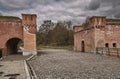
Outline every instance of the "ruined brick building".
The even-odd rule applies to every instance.
[[[22,19],[18,18],[19,17],[7,16],[0,16],[0,56],[5,56],[11,54],[17,53],[18,49],[18,44],[21,40],[22,41],[24,45],[24,49],[21,51],[23,51],[23,55],[36,54],[36,15],[34,14],[22,14]]]
[[[118,19],[107,19],[106,17],[102,16],[94,16],[90,18],[88,22],[88,26],[87,28],[83,28],[83,26],[75,26],[73,27],[74,31],[74,50],[84,52],[95,52],[97,47],[118,48],[120,48],[120,20]]]

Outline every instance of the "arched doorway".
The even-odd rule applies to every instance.
[[[9,54],[22,54],[22,51],[20,51],[20,46],[23,46],[23,41],[21,39],[17,38],[11,38],[13,39],[9,39],[6,44],[6,53]]]
[[[81,52],[85,52],[85,45],[84,41],[81,41]]]
[[[0,49],[0,59],[2,56],[2,49]]]

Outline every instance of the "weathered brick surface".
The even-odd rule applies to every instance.
[[[96,47],[105,47],[105,44],[108,43],[110,48],[113,48],[113,43],[116,43],[116,47],[119,48],[120,48],[120,22],[107,22],[105,17],[93,16],[95,17],[90,18],[89,23],[89,28],[85,29],[81,29],[81,27],[76,27],[75,25],[74,30],[74,49],[77,51],[81,51],[81,41],[84,41],[85,43],[85,52],[92,52],[96,50]]]
[[[105,42],[108,43],[109,43],[109,47],[113,47],[113,45],[111,44],[116,43],[117,44],[117,48],[120,48],[120,24],[110,25],[110,24],[106,26],[105,29]]]
[[[23,35],[22,30],[23,30],[21,25],[21,21],[11,22],[0,21],[0,48],[4,48],[7,41],[12,38],[18,38],[23,39]]]
[[[27,27],[29,30],[24,29],[23,33],[24,35],[24,45],[25,51],[36,51],[36,15],[30,15],[22,14],[23,19],[22,24],[25,29]]]
[[[33,50],[31,51],[36,51],[36,35],[34,34],[33,36],[31,33],[31,35],[25,32],[24,35],[24,47],[26,51],[30,51]]]
[[[0,47],[2,50],[3,55],[6,55],[10,53],[10,50],[14,50],[13,47],[14,49],[16,45],[17,46],[18,41],[16,40],[11,42],[14,42],[12,43],[9,42],[9,47],[12,47],[10,48],[7,47],[8,40],[10,40],[16,38],[19,40],[22,40],[24,44],[24,49],[30,51],[35,51],[36,49],[36,15],[32,14],[22,14],[22,19],[6,19],[8,18],[4,19],[0,19]],[[25,29],[26,27],[28,31],[27,32],[23,30]]]
[[[84,41],[85,45],[85,52],[89,52],[93,50],[94,50],[95,45],[94,44],[94,37],[91,35],[94,35],[94,29],[91,28],[91,30],[85,30],[80,32],[76,32],[74,35],[74,46],[76,51],[81,51],[82,45],[81,47],[81,42]]]
[[[82,26],[74,26],[73,28],[74,32],[77,32],[83,29]]]

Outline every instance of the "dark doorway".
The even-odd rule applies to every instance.
[[[116,43],[113,43],[113,47],[117,48],[116,47]]]
[[[83,40],[81,43],[81,52],[85,52],[85,44]]]
[[[107,43],[105,43],[105,47],[107,47],[108,49],[109,45],[108,43]]]
[[[2,56],[2,49],[0,49],[0,59]]]
[[[19,45],[20,42],[23,43],[21,42],[22,40],[18,38],[11,38],[13,39],[9,39],[6,44],[6,51],[7,49],[6,53],[9,54],[21,54],[23,53],[18,51],[20,50]]]

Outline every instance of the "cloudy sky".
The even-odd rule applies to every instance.
[[[55,22],[59,20],[60,21],[66,21],[70,20],[75,25],[82,24],[80,23],[84,22],[85,18],[88,16],[106,16],[109,18],[120,18],[120,0],[0,0],[0,15],[12,15],[21,17],[21,13],[37,14],[37,23],[39,27],[43,20],[51,20],[55,21]]]

